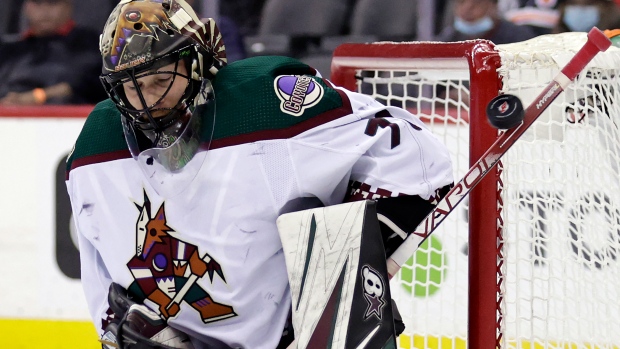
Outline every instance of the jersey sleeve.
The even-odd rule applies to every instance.
[[[446,195],[453,183],[453,174],[450,156],[446,146],[416,117],[404,109],[384,106],[367,96],[346,92],[352,112],[348,115],[308,131],[290,141],[291,157],[302,196],[318,197],[324,205],[334,205],[344,201],[377,200],[377,210],[385,252],[388,257],[431,211],[438,201]]]
[[[77,229],[78,234],[78,243],[80,252],[81,274],[81,282],[87,302],[89,313],[99,336],[102,336],[105,328],[112,318],[112,313],[107,302],[107,291],[112,280],[107,270],[99,253],[93,245],[81,232],[81,225],[83,222],[79,216],[88,214],[88,207],[77,207],[79,200],[75,200],[75,195],[71,181],[67,181],[67,187],[71,200],[73,219]]]
[[[319,197],[326,204],[338,203],[347,197],[356,196],[356,199],[374,199],[382,197],[395,197],[405,195],[416,195],[425,200],[432,200],[438,190],[453,182],[453,176],[450,155],[445,145],[416,117],[404,109],[384,106],[367,96],[345,91],[353,112],[349,115],[319,126],[291,139],[291,156],[302,193]]]

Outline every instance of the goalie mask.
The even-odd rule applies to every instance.
[[[130,151],[159,193],[172,182],[184,182],[193,179],[200,166],[194,166],[192,171],[185,167],[198,151],[200,143],[208,148],[208,140],[200,137],[211,133],[204,130],[205,124],[214,125],[214,120],[202,120],[207,109],[214,111],[214,97],[210,82],[219,69],[226,65],[225,49],[220,32],[212,19],[201,22],[192,9],[184,0],[121,0],[110,15],[100,39],[100,49],[103,60],[101,80],[107,93],[122,114],[122,122],[126,140]]]

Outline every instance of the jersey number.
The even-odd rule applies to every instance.
[[[394,123],[389,122],[385,117],[392,117],[388,110],[383,110],[376,114],[374,119],[370,119],[365,130],[365,134],[371,136],[375,136],[379,128],[383,128],[388,127],[391,129],[391,150],[400,144],[400,130],[398,125]],[[420,131],[421,128],[405,120],[403,120],[410,124],[415,130]]]
[[[385,119],[385,117],[392,117],[388,110],[382,110],[376,114],[374,119],[369,120],[364,134],[371,136],[375,136],[377,132],[379,127],[382,128],[388,127],[392,130],[391,137],[391,150],[400,144],[400,130],[397,124],[392,123]]]

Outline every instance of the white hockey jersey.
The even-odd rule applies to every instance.
[[[79,237],[83,285],[91,315],[100,336],[109,320],[107,293],[112,280],[128,289],[130,293],[166,318],[170,324],[194,337],[196,346],[215,338],[234,348],[274,349],[280,340],[291,302],[284,258],[275,220],[280,214],[306,208],[340,203],[352,194],[370,199],[376,196],[416,195],[430,200],[437,189],[453,182],[448,150],[418,119],[402,109],[384,106],[369,97],[334,87],[329,81],[316,76],[314,70],[296,60],[279,57],[257,57],[236,62],[221,70],[213,82],[218,109],[210,150],[200,152],[190,161],[200,167],[197,177],[180,193],[172,197],[159,196],[129,153],[124,138],[119,113],[111,101],[100,102],[88,118],[67,163],[67,184]]]

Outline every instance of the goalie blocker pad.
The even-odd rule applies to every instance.
[[[284,214],[278,218],[277,223],[283,246],[291,289],[292,301],[292,319],[297,349],[348,348],[396,348],[395,332],[385,254],[374,201],[358,201],[349,203]]]

